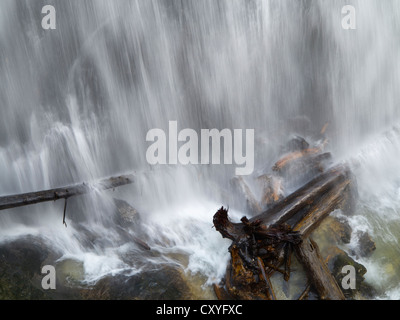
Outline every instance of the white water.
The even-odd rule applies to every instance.
[[[124,253],[138,250],[134,245],[124,243],[114,229],[111,217],[111,197],[118,195],[139,209],[148,232],[150,244],[163,255],[148,263],[164,263],[167,253],[185,253],[190,259],[182,265],[189,271],[200,272],[211,282],[223,275],[229,243],[211,228],[213,214],[222,205],[235,205],[235,200],[222,194],[234,172],[234,167],[221,165],[188,167],[169,166],[151,167],[146,162],[146,132],[153,128],[167,129],[169,120],[178,120],[179,129],[254,128],[256,133],[256,174],[273,164],[281,145],[294,133],[309,138],[329,120],[330,149],[337,160],[357,158],[361,165],[355,172],[359,181],[361,206],[352,227],[367,227],[377,241],[377,251],[366,263],[368,280],[383,289],[382,299],[397,297],[400,284],[398,254],[399,216],[399,145],[397,136],[392,142],[381,136],[400,120],[399,98],[400,44],[397,37],[400,31],[400,5],[397,0],[387,1],[371,0],[351,1],[357,11],[357,30],[346,31],[341,28],[341,8],[350,1],[299,1],[187,0],[51,1],[57,11],[57,30],[47,31],[40,29],[42,1],[2,0],[0,9],[0,194],[12,194],[55,187],[136,170],[139,178],[135,184],[112,193],[99,193],[69,201],[66,228],[61,224],[63,203],[50,203],[2,212],[0,216],[1,240],[29,234],[41,235],[66,257],[71,257],[83,261],[87,281],[95,281],[106,274],[118,272],[139,272],[145,262],[135,260],[128,263],[121,258]],[[97,236],[93,245],[87,245],[87,235],[80,230],[82,226]],[[241,217],[240,207],[232,215]]]

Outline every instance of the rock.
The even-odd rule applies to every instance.
[[[337,227],[335,228],[334,228],[341,242],[345,244],[349,244],[351,239],[352,229],[350,225],[346,219],[344,218],[333,218],[335,219],[337,223]],[[340,223],[340,227],[339,225]]]
[[[47,295],[40,287],[40,282],[36,281],[40,274],[43,261],[47,258],[48,252],[42,249],[41,244],[30,238],[22,239],[9,243],[3,243],[0,248],[0,300],[7,300],[46,299]]]
[[[84,267],[81,261],[69,259],[56,262],[61,256],[54,252],[39,238],[30,236],[10,242],[0,244],[0,300],[61,300],[110,299],[114,300],[139,299],[161,299],[174,300],[193,299],[196,295],[188,283],[191,279],[186,276],[182,268],[172,265],[163,265],[132,275],[119,274],[115,275],[109,275],[101,279],[95,284],[89,285],[84,282]],[[40,273],[44,265],[53,265],[56,270],[56,290],[44,290],[41,285],[44,275]]]
[[[78,292],[63,286],[56,278],[56,290],[44,290],[40,284],[44,276],[40,273],[44,265],[55,265],[57,254],[47,247],[39,237],[28,236],[11,242],[2,243],[0,246],[0,300],[39,300],[62,299],[73,299],[79,297]]]
[[[114,198],[113,200],[117,210],[117,219],[120,225],[136,225],[140,223],[140,217],[139,212],[128,203],[126,201]]]
[[[358,238],[358,247],[357,254],[361,256],[362,257],[370,257],[375,250],[376,248],[375,242],[371,239],[370,235],[366,232],[359,231],[356,235]]]
[[[282,151],[285,152],[291,152],[304,150],[308,148],[309,148],[310,145],[309,144],[305,139],[299,136],[296,136],[289,140],[285,147]]]
[[[64,286],[71,287],[80,286],[84,278],[84,267],[83,262],[73,259],[64,259],[66,260],[59,261],[56,265],[56,273],[57,281]]]
[[[348,299],[360,299],[360,296],[368,299],[373,297],[375,294],[375,290],[371,286],[364,282],[364,276],[367,271],[367,269],[361,264],[352,259],[346,252],[342,250],[337,247],[331,247],[328,251],[327,263],[329,268],[338,284],[341,288],[347,300]],[[356,284],[355,289],[344,289],[342,285],[342,280],[348,273],[342,273],[342,268],[349,265],[354,266],[356,273]]]
[[[176,300],[191,299],[190,289],[184,280],[182,274],[182,270],[174,266],[163,266],[159,269],[146,271],[130,276],[123,275],[107,276],[97,282],[94,286],[80,290],[83,299],[92,300],[150,300]]]
[[[313,233],[313,238],[318,244],[323,255],[328,255],[325,251],[333,246],[331,245],[348,244],[351,239],[352,229],[349,224],[345,218],[339,218],[332,216],[327,216],[321,224]]]
[[[142,231],[140,227],[140,216],[139,212],[128,203],[126,201],[113,198],[116,208],[116,217],[115,221],[116,225],[116,230],[124,241],[132,241],[136,243],[141,249],[146,250],[151,250],[150,246],[142,239],[146,238]]]

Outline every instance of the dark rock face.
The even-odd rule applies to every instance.
[[[352,229],[350,225],[346,219],[342,218],[336,218],[341,227],[339,231],[338,229],[338,234],[342,243],[347,244],[349,244],[351,239]]]
[[[136,225],[140,224],[140,217],[139,212],[128,203],[126,201],[118,199],[113,199],[116,207],[117,213],[117,222],[122,225],[136,226]]]
[[[332,273],[347,299],[353,299],[358,298],[357,296],[358,294],[367,299],[372,298],[376,293],[374,289],[366,283],[364,281],[364,275],[366,274],[367,270],[363,265],[357,262],[353,259],[345,252],[337,247],[332,247],[329,251],[329,256],[331,257],[328,262],[328,267]],[[356,279],[355,289],[346,289],[342,287],[342,282],[347,273],[342,272],[344,266],[350,266],[354,267],[355,273],[355,281]]]
[[[115,276],[109,275],[99,280],[96,284],[88,285],[79,281],[84,278],[72,280],[64,278],[72,276],[61,269],[63,264],[55,262],[60,256],[47,247],[41,239],[31,236],[10,242],[0,244],[0,300],[69,300],[100,299],[122,300],[137,299],[141,300],[148,299],[167,299],[171,300],[178,299],[191,299],[191,291],[183,275],[183,270],[176,266],[166,265],[161,266],[129,276],[120,274]],[[56,270],[56,290],[43,290],[41,283],[45,274],[41,274],[43,265],[53,265]],[[83,266],[78,269],[83,274]]]
[[[131,276],[118,275],[116,276],[108,276],[98,281],[93,287],[86,289],[82,289],[81,294],[83,299],[96,300],[144,300],[148,299],[163,300],[181,300],[190,298],[190,290],[182,278],[180,270],[170,266],[166,266],[157,270],[147,271]]]
[[[329,256],[325,251],[334,245],[349,244],[351,239],[352,233],[352,229],[351,227],[345,218],[339,218],[331,216],[328,216],[314,232],[313,235],[313,239],[316,240],[324,256]]]
[[[364,281],[364,276],[368,270],[363,265],[355,261],[352,257],[356,259],[361,256],[366,257],[372,254],[375,249],[375,244],[367,233],[359,232],[355,234],[345,217],[335,217],[331,216],[326,218],[317,230],[313,234],[314,239],[316,239],[321,246],[323,256],[327,258],[328,262],[328,267],[334,276],[336,281],[341,288],[347,300],[348,299],[372,299],[378,294],[374,288]],[[356,273],[356,289],[343,289],[342,284],[342,280],[348,274],[342,272],[342,268],[349,265],[354,266]],[[336,246],[340,245],[349,244],[352,236],[358,237],[357,245],[355,249],[348,252],[343,251]]]
[[[56,278],[56,290],[46,290],[42,288],[42,279],[47,274],[42,274],[41,272],[44,265],[52,265],[56,266],[55,262],[59,255],[46,246],[41,239],[32,236],[28,236],[11,242],[0,244],[0,300],[25,300],[78,299],[79,295],[76,290],[65,286]]]
[[[358,247],[357,254],[358,254],[362,257],[370,257],[373,253],[375,251],[376,247],[375,243],[367,232],[359,232],[357,233],[358,239]]]
[[[30,239],[21,239],[14,242],[5,244],[0,247],[0,300],[9,299],[15,300],[24,299],[46,299],[47,297],[46,293],[41,288],[39,278],[43,261],[47,258],[48,254],[39,242],[29,238]]]
[[[281,151],[282,153],[286,153],[291,152],[304,150],[310,147],[309,143],[302,137],[298,136],[295,136],[289,140],[286,145],[281,148],[282,149]]]

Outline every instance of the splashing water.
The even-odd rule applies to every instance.
[[[68,201],[68,219],[74,221],[65,229],[61,222],[62,203],[44,204],[4,211],[0,216],[0,242],[30,234],[42,237],[66,258],[83,261],[85,280],[92,283],[107,274],[141,271],[146,264],[173,263],[183,265],[186,270],[205,275],[207,285],[218,280],[225,271],[229,244],[212,228],[212,216],[220,206],[234,203],[233,197],[223,193],[235,169],[228,165],[170,166],[151,167],[146,161],[146,133],[153,128],[167,129],[169,120],[178,121],[179,129],[250,128],[256,132],[256,169],[261,170],[270,165],[277,155],[280,147],[293,133],[312,139],[312,134],[329,121],[330,148],[337,160],[356,159],[359,165],[355,171],[360,189],[360,207],[351,222],[354,230],[366,227],[377,242],[377,249],[372,257],[362,262],[368,267],[367,280],[382,288],[381,298],[398,297],[400,287],[398,249],[400,189],[399,163],[400,141],[396,130],[387,131],[400,120],[399,102],[400,48],[397,39],[400,29],[400,4],[397,0],[383,2],[376,0],[351,1],[357,10],[357,30],[343,30],[341,26],[341,9],[349,1],[215,0],[145,0],[89,1],[55,0],[53,4],[57,10],[57,30],[43,30],[40,25],[42,0],[3,0],[0,5],[0,195],[46,189],[133,171],[139,173],[135,184],[112,193],[100,192]],[[150,246],[159,254],[145,262],[138,259],[127,262],[122,256],[137,249],[133,244],[125,243],[113,227],[111,199],[120,196],[140,210]],[[232,209],[231,216],[239,218],[243,213]],[[88,245],[88,233],[96,239]],[[182,254],[189,259],[175,258]]]

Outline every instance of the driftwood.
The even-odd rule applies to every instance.
[[[247,209],[251,212],[255,214],[258,214],[262,212],[261,206],[260,205],[253,194],[250,188],[246,183],[243,178],[244,177],[239,176],[241,177],[235,177],[231,179],[230,183],[234,190],[238,191],[239,194],[243,195],[244,199],[245,200]]]
[[[342,165],[333,168],[322,174],[305,185],[287,197],[283,199],[266,211],[250,219],[249,223],[256,223],[262,228],[268,228],[268,225],[288,223],[299,228],[306,228],[305,223],[309,223],[310,219],[301,220],[307,216],[313,215],[319,215],[323,218],[336,207],[344,204],[334,196],[335,203],[324,206],[323,212],[317,211],[327,198],[332,197],[336,194],[347,189],[352,182],[350,172],[346,166]],[[235,240],[244,234],[244,223],[232,223],[227,216],[227,212],[219,211],[214,217],[214,224],[217,230],[225,237]],[[310,209],[314,209],[311,213]]]
[[[229,250],[231,254],[231,262],[228,266],[223,286],[215,286],[217,295],[223,297],[227,295],[237,299],[265,299],[270,300],[275,298],[273,289],[270,284],[269,277],[275,272],[281,272],[287,282],[290,277],[290,261],[291,251],[295,252],[299,261],[305,268],[308,278],[308,288],[301,296],[302,300],[312,286],[321,299],[340,300],[345,298],[340,288],[321,257],[317,244],[308,237],[330,213],[336,209],[341,209],[345,212],[350,210],[354,202],[355,184],[354,179],[349,168],[344,164],[333,167],[324,172],[324,168],[319,168],[319,163],[331,157],[329,153],[318,153],[323,149],[315,148],[305,148],[293,152],[276,163],[272,170],[278,174],[292,163],[300,160],[309,164],[309,168],[318,168],[319,174],[313,179],[285,198],[271,197],[272,206],[262,213],[250,219],[243,217],[240,223],[232,223],[228,216],[228,211],[223,208],[219,209],[214,216],[214,225],[223,237],[230,238],[233,242]],[[272,194],[276,191],[265,189]]]
[[[318,246],[315,242],[310,239],[305,239],[300,245],[295,246],[296,254],[299,260],[305,268],[309,281],[313,286],[322,300],[344,300],[345,297],[339,286],[323,260],[320,254]]]
[[[258,183],[262,186],[262,197],[260,201],[260,207],[269,207],[283,198],[283,193],[282,178],[278,176],[274,175],[270,175],[264,174],[257,178]]]
[[[328,216],[333,211],[338,208],[344,208],[349,197],[347,193],[351,192],[351,185],[352,181],[348,171],[339,176],[336,182],[329,191],[321,195],[318,203],[310,206],[306,215],[294,225],[293,230],[301,235],[303,240],[301,244],[294,246],[298,259],[304,266],[309,279],[321,299],[334,300],[345,300],[344,295],[322,258],[319,251],[318,246],[315,242],[308,238],[311,233],[317,228],[324,218]]]
[[[41,191],[0,197],[0,210],[2,210],[24,206],[44,202],[55,201],[61,199],[67,199],[74,196],[90,193],[96,190],[106,190],[133,183],[135,175],[131,174],[113,177],[100,180],[93,183],[85,183],[67,186],[65,187]]]
[[[0,210],[2,210],[24,206],[30,205],[43,202],[55,201],[61,199],[65,199],[63,214],[63,224],[67,226],[65,219],[67,204],[67,199],[71,197],[90,193],[96,190],[104,190],[113,189],[125,185],[133,183],[135,176],[131,174],[97,180],[95,183],[85,183],[41,191],[0,197]],[[126,238],[132,240],[144,250],[150,250],[150,247],[142,240],[132,235],[130,235],[119,225],[120,232],[124,232]],[[123,201],[114,198],[114,202],[118,211],[135,210]],[[126,213],[122,212],[121,216]]]
[[[299,151],[295,151],[287,155],[281,159],[277,162],[275,164],[273,168],[273,171],[280,171],[284,169],[288,164],[298,159],[302,158],[306,156],[318,154],[321,150],[318,148],[311,148]]]

